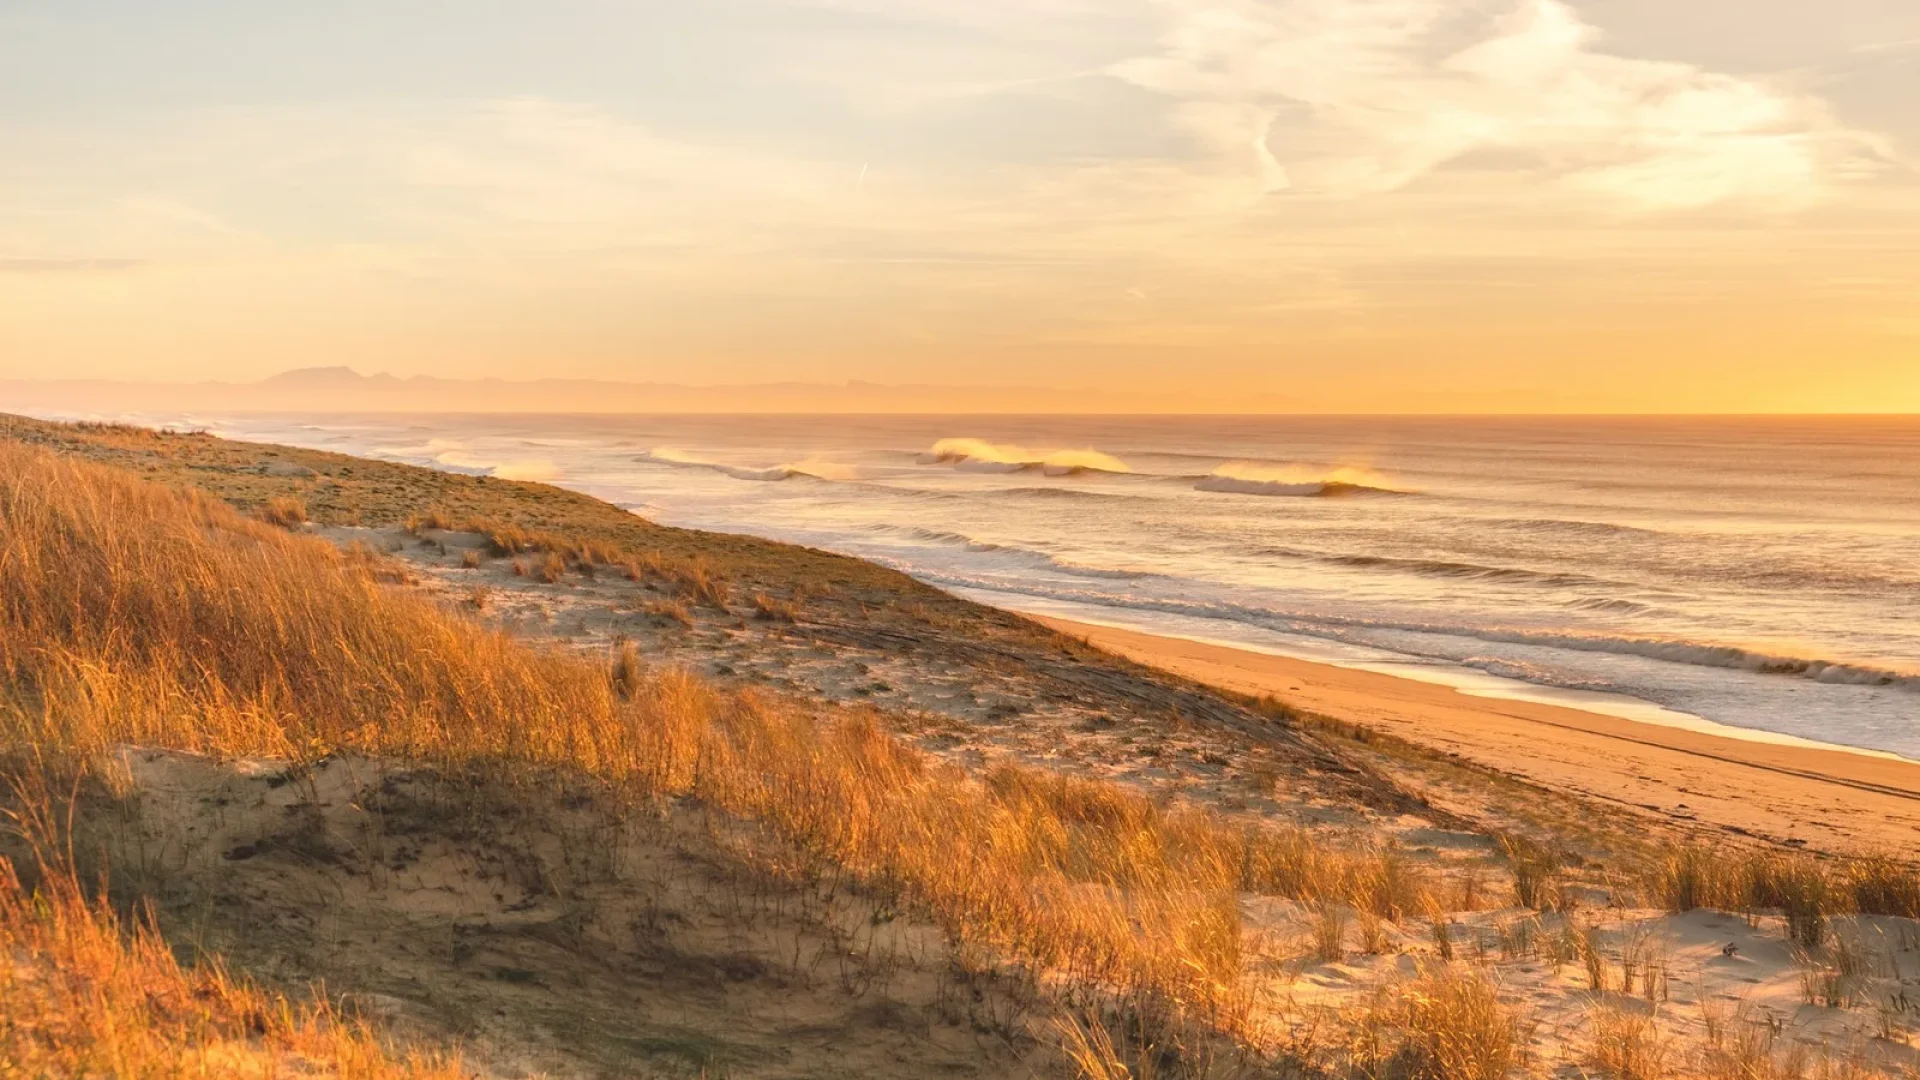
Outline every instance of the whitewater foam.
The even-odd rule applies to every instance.
[[[1434,622],[1386,620],[1316,611],[1279,609],[1216,598],[1126,595],[1069,588],[1042,581],[1013,581],[997,575],[944,570],[930,571],[922,566],[916,575],[940,585],[983,589],[1118,608],[1207,618],[1356,644],[1371,644],[1363,631],[1402,632],[1446,638],[1638,657],[1681,665],[1794,677],[1825,684],[1891,688],[1920,693],[1920,672],[1830,658],[1798,657],[1766,650],[1703,642],[1624,635],[1586,634],[1519,628],[1492,628]],[[1077,576],[1172,580],[1168,575],[1139,571],[1104,570],[1075,565],[1069,570]],[[1589,686],[1541,675],[1541,683],[1585,690]],[[1468,657],[1447,657],[1451,662],[1468,663]],[[1059,560],[1041,556],[1058,567]]]
[[[1298,465],[1264,465],[1248,462],[1231,462],[1220,466],[1195,482],[1194,489],[1201,491],[1275,497],[1323,497],[1368,494],[1399,494],[1385,478],[1369,469],[1342,466],[1329,469]]]
[[[673,448],[661,447],[638,454],[636,459],[642,462],[709,470],[742,480],[761,482],[776,482],[798,477],[830,481],[849,481],[861,478],[864,474],[856,467],[812,458],[796,463],[783,463],[767,466],[738,465],[706,459]]]
[[[1123,474],[1132,471],[1126,463],[1115,457],[1092,449],[1032,450],[1009,444],[998,444],[976,438],[947,438],[937,441],[929,451],[918,459],[921,464],[950,464],[967,471],[1000,472],[1038,471],[1049,476],[1069,476],[1085,472],[1097,472]]]
[[[421,443],[370,447],[367,452],[375,457],[411,464],[424,465],[459,474],[531,482],[552,482],[565,474],[551,458],[504,457],[486,452],[468,441],[435,437]]]
[[[1029,566],[1079,578],[1110,580],[1136,580],[1154,576],[1150,571],[1092,565],[1058,556],[1049,552],[1017,544],[984,541],[963,533],[915,526],[876,523],[862,527],[863,532],[954,547],[973,554],[992,554],[1004,559],[1016,560]],[[869,558],[898,567],[906,564],[889,562],[887,556],[868,553]]]

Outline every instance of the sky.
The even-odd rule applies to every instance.
[[[1920,411],[1920,4],[1910,0],[546,0],[342,0],[313,6],[225,0],[0,0],[0,378],[254,379],[293,367],[339,364],[400,375],[573,377],[732,384],[783,380],[1111,388],[1208,403],[1341,412]]]

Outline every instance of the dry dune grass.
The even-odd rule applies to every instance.
[[[1408,1033],[1399,1055],[1404,1074],[1416,1080],[1499,1080],[1520,1065],[1525,1056],[1526,1038],[1521,1019],[1514,1008],[1502,1002],[1497,988],[1489,976],[1474,969],[1447,965],[1436,968],[1405,991],[1392,1016]]]
[[[1649,889],[1667,909],[1678,912],[1704,908],[1732,911],[1778,910],[1784,916],[1791,939],[1802,948],[1816,948],[1825,941],[1829,916],[1848,914],[1887,915],[1920,919],[1920,876],[1912,866],[1889,856],[1849,859],[1822,859],[1808,854],[1729,849],[1697,845],[1670,849],[1649,873]]]
[[[706,533],[662,526],[587,495],[547,485],[441,471],[289,447],[231,441],[193,432],[159,431],[122,425],[54,423],[0,413],[0,440],[54,449],[63,455],[123,468],[170,487],[203,489],[250,514],[268,512],[276,499],[297,502],[305,519],[321,525],[483,530],[496,541],[495,552],[535,556],[553,549],[581,569],[634,567],[690,593],[704,580],[719,586],[691,600],[703,605],[756,590],[797,600],[800,588],[832,583],[850,607],[856,597],[894,597],[907,592],[938,609],[942,620],[981,624],[982,612],[895,572],[862,561],[739,535]],[[996,632],[1032,637],[1032,629],[1011,618],[988,618]]]
[[[296,498],[282,496],[272,498],[257,511],[256,515],[260,520],[289,529],[298,528],[308,520],[308,512],[303,502]]]
[[[482,516],[462,517],[447,510],[437,509],[407,517],[405,529],[416,536],[428,530],[477,533],[485,539],[489,551],[500,556],[544,555],[537,565],[541,581],[557,584],[570,569],[590,575],[603,567],[616,569],[632,580],[658,579],[673,583],[696,602],[725,612],[733,588],[709,560],[702,556],[674,557],[656,550],[634,551],[610,541],[571,535],[563,531],[531,529],[513,522]],[[797,601],[775,600],[763,592],[753,595],[757,613],[776,612],[791,622],[798,612]]]
[[[114,782],[108,752],[123,743],[306,763],[344,750],[517,784],[589,781],[632,808],[686,797],[752,823],[821,869],[834,868],[937,923],[961,950],[1029,965],[1067,999],[1090,1005],[1088,1025],[1065,1032],[1066,1051],[1091,1076],[1148,1076],[1194,1026],[1257,1043],[1270,1033],[1254,1004],[1241,914],[1244,893],[1283,897],[1323,914],[1329,957],[1344,949],[1343,907],[1353,909],[1362,928],[1441,911],[1440,892],[1400,851],[1331,845],[1317,834],[1161,805],[1123,786],[1004,765],[974,777],[907,747],[859,713],[818,714],[791,700],[715,688],[681,672],[646,669],[628,646],[602,661],[535,648],[387,582],[394,576],[371,550],[349,551],[240,514],[206,495],[168,490],[123,472],[16,445],[0,447],[0,738],[17,774]],[[321,1074],[377,1077],[434,1063],[391,1065],[368,1035],[323,1013],[278,1004],[263,1033],[253,990],[212,991],[212,1014],[166,1012],[175,987],[232,986],[218,971],[167,968],[158,939],[91,908],[69,878],[51,875],[36,900],[11,884],[0,907],[0,943],[29,958],[4,984],[10,1014],[42,1017],[27,1033],[33,1053],[81,1055],[115,1030],[52,1025],[73,986],[104,1002],[94,1024],[128,1023],[183,1055],[251,1030],[250,1049],[312,1056]],[[1434,968],[1366,1022],[1367,1050],[1342,1059],[1365,1075],[1493,1080],[1521,1066],[1526,1029],[1486,976],[1459,962]],[[1677,850],[1649,883],[1668,906],[1783,909],[1806,945],[1836,910],[1913,912],[1913,875],[1897,863],[1829,864],[1786,856],[1746,857],[1701,848]],[[629,574],[668,574],[626,550],[558,550],[559,540],[502,533],[492,543],[504,553],[633,568]],[[1555,863],[1515,850],[1517,899],[1537,908],[1558,906]],[[689,598],[724,605],[726,585],[696,559],[682,567]],[[1643,1063],[1606,1061],[1609,1072],[1652,1071]],[[422,519],[421,528],[474,522]]]
[[[51,857],[40,865],[36,890],[24,890],[10,862],[0,860],[0,1047],[0,1074],[23,1077],[253,1077],[302,1076],[343,1080],[453,1080],[468,1075],[457,1060],[393,1051],[364,1024],[339,1015],[324,1002],[296,1004],[231,977],[218,963],[183,969],[163,940],[145,922],[128,925],[103,902],[90,901],[67,866]],[[41,802],[26,809],[31,834],[43,837],[53,832],[45,816],[49,804]]]
[[[1651,1014],[1611,1007],[1602,1007],[1595,1010],[1591,1020],[1590,1047],[1586,1057],[1587,1063],[1603,1075],[1622,1080],[1662,1080],[1667,1072],[1671,1043],[1661,1035],[1656,1020]]]
[[[1115,787],[1005,767],[980,780],[932,762],[859,718],[817,719],[791,705],[746,693],[722,693],[680,672],[640,673],[624,654],[611,668],[527,646],[407,592],[384,587],[370,559],[242,517],[208,497],[158,488],[124,473],[20,447],[0,447],[0,577],[12,585],[0,598],[0,740],[31,750],[51,774],[84,775],[117,744],[141,744],[222,756],[261,755],[307,762],[343,749],[535,784],[547,776],[592,777],[616,797],[640,801],[688,796],[767,826],[789,843],[926,912],[958,942],[1045,969],[1053,980],[1111,999],[1148,1003],[1158,1016],[1230,1031],[1244,1021],[1239,891],[1252,890],[1319,902],[1338,900],[1389,916],[1422,904],[1421,886],[1395,854],[1327,848],[1306,834],[1237,825],[1205,813],[1169,811]]]

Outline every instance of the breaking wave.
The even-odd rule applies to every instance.
[[[1386,478],[1370,469],[1351,467],[1337,467],[1329,470],[1297,465],[1275,466],[1233,461],[1220,466],[1212,473],[1197,480],[1193,487],[1200,491],[1278,497],[1325,497],[1374,494],[1401,494]]]
[[[1048,502],[1090,502],[1094,503],[1119,501],[1128,502],[1139,500],[1142,496],[1102,490],[1089,490],[1083,487],[1037,486],[1012,487],[980,492],[978,494],[1005,498],[1026,499]]]
[[[1820,683],[1866,686],[1894,686],[1920,692],[1920,672],[1898,670],[1869,664],[1783,655],[1744,647],[1657,638],[1522,631],[1483,630],[1470,632],[1470,636],[1490,642],[1535,645],[1588,652],[1614,653],[1695,666],[1740,670],[1762,674],[1802,677]]]
[[[1036,471],[1052,476],[1067,476],[1087,472],[1126,474],[1132,471],[1126,463],[1115,457],[1092,449],[1034,450],[972,438],[950,438],[937,441],[930,450],[917,459],[920,464],[950,464],[966,471],[997,473]]]
[[[1156,575],[1148,571],[1092,566],[1062,558],[1047,552],[1028,547],[984,541],[962,533],[916,526],[884,524],[863,526],[864,532],[955,548],[978,554],[992,553],[1040,568],[1075,577],[1106,580],[1135,580]],[[915,564],[881,557],[876,560],[915,574],[924,574],[925,568]]]
[[[1657,610],[1653,605],[1621,598],[1583,598],[1565,602],[1565,606],[1571,609],[1616,614],[1639,615],[1649,614]]]
[[[373,456],[411,464],[422,465],[457,474],[522,481],[549,482],[560,479],[564,474],[562,469],[550,458],[501,458],[479,452],[468,442],[454,439],[432,438],[423,443],[395,446],[374,446],[370,451]]]
[[[918,541],[955,546],[975,552],[1003,551],[1003,545],[979,540],[961,533],[915,526],[899,526],[887,524],[874,524],[862,527],[864,531],[880,535],[898,536]]]
[[[1664,535],[1656,530],[1615,523],[1552,518],[1507,519],[1491,518],[1487,519],[1475,519],[1475,523],[1538,535],[1561,535],[1579,538],[1600,537],[1658,537]]]
[[[508,462],[495,465],[490,468],[488,475],[500,479],[539,482],[548,482],[558,479],[562,476],[561,470],[549,459],[532,460]]]
[[[1556,588],[1631,588],[1629,584],[1563,571],[1539,571],[1522,567],[1490,566],[1474,563],[1441,560],[1360,555],[1328,555],[1285,549],[1267,549],[1263,553],[1308,559],[1349,568],[1395,570],[1427,576],[1477,581],[1521,583]]]
[[[856,467],[814,459],[762,467],[735,465],[703,459],[672,448],[656,448],[637,455],[637,460],[649,463],[710,470],[741,480],[766,482],[781,481],[797,477],[833,481],[858,480],[862,474]]]

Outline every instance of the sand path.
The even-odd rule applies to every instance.
[[[1050,626],[1141,663],[1235,692],[1275,696],[1296,708],[1377,728],[1546,787],[1569,791],[1630,811],[1814,850],[1910,854],[1920,843],[1920,764],[1842,751],[1754,742],[1621,719],[1565,707],[1471,696],[1450,688],[1382,674],[1064,620],[1042,619]]]

